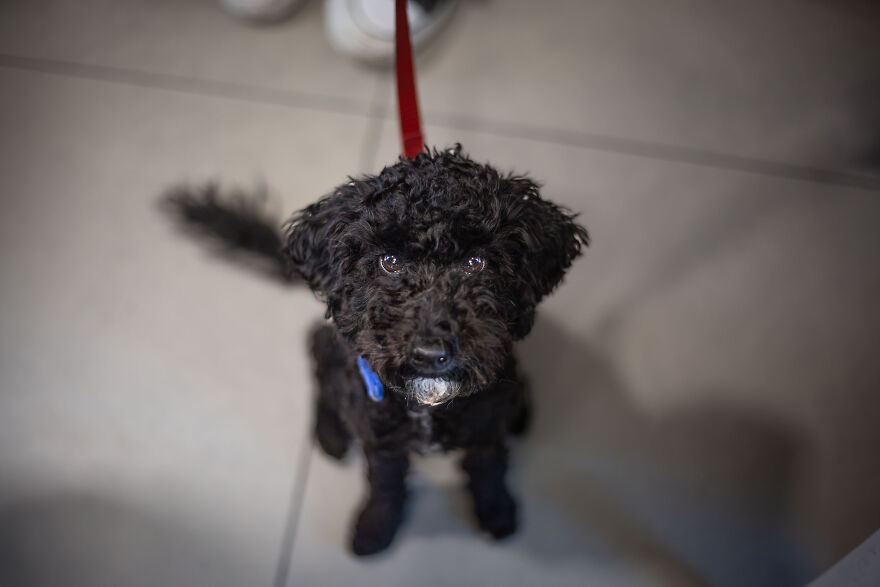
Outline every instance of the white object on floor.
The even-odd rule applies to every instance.
[[[331,46],[340,53],[366,62],[380,62],[389,60],[394,56],[395,8],[395,0],[325,0],[325,30]],[[434,9],[428,12],[415,2],[407,2],[407,13],[413,47],[418,48],[434,37],[451,16],[457,0],[448,0],[438,3]]]
[[[291,14],[299,6],[306,0],[218,0],[221,7],[227,12],[237,18],[260,22],[272,22],[282,20]]]

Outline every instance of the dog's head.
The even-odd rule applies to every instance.
[[[493,383],[508,356],[513,342],[525,336],[532,326],[536,304],[555,287],[589,238],[585,229],[574,222],[573,215],[540,197],[537,184],[524,177],[503,176],[490,166],[474,163],[457,148],[421,154],[411,160],[403,158],[377,175],[351,181],[292,217],[288,227],[287,246],[295,267],[327,305],[327,312],[340,332],[371,365],[386,385],[402,390],[424,404],[436,404],[460,395],[471,394]]]

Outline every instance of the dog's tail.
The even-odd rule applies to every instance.
[[[300,279],[284,251],[280,222],[265,210],[267,198],[264,188],[251,195],[236,190],[222,195],[216,185],[211,184],[197,188],[183,186],[172,189],[161,200],[162,209],[188,233],[211,245],[214,252],[233,262],[277,279],[286,284],[298,283]]]

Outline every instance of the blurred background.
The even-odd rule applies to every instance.
[[[409,518],[389,553],[364,562],[347,553],[349,523],[364,490],[360,459],[333,463],[311,447],[311,374],[304,339],[323,309],[308,291],[258,279],[188,241],[157,211],[157,199],[174,184],[268,187],[279,219],[313,201],[352,174],[378,171],[399,152],[392,73],[334,52],[325,33],[322,0],[307,1],[284,21],[258,27],[231,16],[210,0],[5,0],[0,12],[0,586],[132,586],[691,585],[805,585],[880,527],[880,7],[868,0],[782,0],[711,3],[686,0],[463,0],[415,63],[427,141],[441,147],[460,141],[473,158],[540,179],[545,197],[579,211],[594,243],[542,309],[536,328],[518,351],[538,398],[532,435],[515,445],[511,486],[522,502],[522,531],[506,543],[492,544],[475,531],[453,457],[419,460]]]

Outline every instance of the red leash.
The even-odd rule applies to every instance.
[[[406,10],[407,0],[396,0],[395,25],[396,51],[396,71],[400,124],[403,152],[404,157],[413,158],[424,149],[424,141],[421,129],[414,75],[414,70],[410,37]]]

